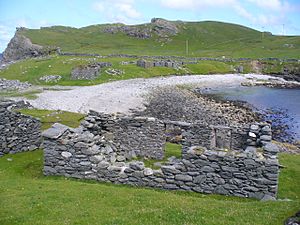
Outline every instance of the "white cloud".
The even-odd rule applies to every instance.
[[[241,6],[239,5],[235,5],[234,8],[238,15],[252,22],[254,22],[255,18],[251,13]]]
[[[93,8],[95,11],[102,12],[103,12],[105,8],[103,3],[101,2],[96,2],[93,4]]]
[[[138,18],[142,15],[135,9],[134,9],[132,5],[125,3],[118,3],[117,5],[116,3],[116,8],[121,12],[123,13],[128,17],[133,19]]]
[[[236,5],[235,4],[234,9],[238,15],[246,19],[253,24],[260,26],[269,26],[280,25],[285,19],[284,13],[282,14],[278,14],[274,15],[274,13],[267,13],[261,14],[263,13],[257,14],[255,14],[250,12],[240,5]]]
[[[120,22],[131,23],[136,21],[134,20],[141,18],[142,14],[135,8],[135,0],[117,0],[113,1],[107,0],[100,0],[96,2],[94,2],[93,6],[92,6],[95,11],[102,13],[105,17],[107,19],[113,22]]]
[[[273,0],[248,0],[248,2],[252,3],[265,10],[271,10],[276,11],[285,10],[289,9],[289,3],[287,1]]]
[[[217,8],[225,8],[230,10],[242,18],[246,19],[250,23],[258,27],[265,26],[276,26],[280,25],[286,21],[287,14],[292,8],[290,4],[286,1],[280,0],[246,0],[242,1],[236,0],[184,0],[186,1],[178,0],[160,0],[161,5],[165,7],[170,9],[181,10],[192,10],[201,13],[205,9],[209,10],[213,10]]]
[[[235,0],[191,0],[184,0],[186,1],[178,0],[161,0],[161,4],[166,7],[168,8],[175,9],[187,9],[191,10],[196,9],[210,7],[222,7],[226,6],[231,7],[232,4],[237,4],[237,1]]]

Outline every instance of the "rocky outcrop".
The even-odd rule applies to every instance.
[[[153,24],[153,31],[159,35],[159,36],[163,36],[176,35],[179,31],[179,30],[175,23],[161,18],[153,18],[151,21],[152,26]]]
[[[129,36],[142,39],[146,39],[150,38],[155,34],[159,36],[160,37],[167,37],[175,35],[179,32],[177,25],[173,22],[164,19],[158,18],[153,18],[150,23],[142,25],[136,25],[138,26],[133,25],[129,26],[130,25],[118,24],[109,25],[105,27],[104,26],[103,32],[108,33],[114,34],[120,32],[121,32]]]
[[[118,25],[110,25],[104,28],[102,32],[114,34],[118,32],[121,32],[129,36],[142,39],[147,39],[151,37],[151,29],[148,27],[144,26],[132,26],[120,24],[116,24]]]
[[[282,69],[281,73],[275,74],[271,74],[275,76],[281,77],[288,81],[295,81],[300,82],[300,66],[299,62],[297,66],[297,64],[293,66],[292,65],[286,66]]]
[[[23,35],[18,31],[17,31],[14,36],[9,43],[3,54],[3,59],[6,61],[13,61],[22,59],[27,58],[41,56],[46,54],[45,50],[42,46],[34,44],[32,44],[31,40]]]
[[[268,80],[250,79],[247,81],[240,84],[243,86],[264,86],[274,88],[300,88],[300,82],[294,81],[286,81],[285,79],[279,78],[269,78]]]

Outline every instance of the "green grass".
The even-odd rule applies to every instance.
[[[57,26],[39,29],[30,29],[19,32],[31,39],[33,43],[39,44],[45,46],[59,46],[64,52],[91,53],[97,53],[101,55],[112,54],[133,54],[138,56],[145,55],[166,55],[196,57],[216,57],[237,58],[242,57],[258,59],[267,57],[288,58],[299,58],[300,44],[300,36],[278,36],[266,34],[262,40],[262,33],[258,31],[245,27],[233,24],[209,21],[203,22],[176,22],[180,31],[177,35],[171,36],[169,42],[163,43],[157,35],[153,34],[152,38],[148,39],[140,39],[129,37],[122,33],[110,34],[102,32],[104,25],[96,25],[85,27],[79,29],[61,26]],[[147,78],[161,76],[191,74],[214,74],[218,73],[222,74],[234,72],[234,66],[240,65],[244,65],[244,73],[249,73],[253,72],[249,62],[227,63],[212,61],[202,61],[197,64],[185,65],[184,68],[178,70],[171,68],[158,67],[147,69],[140,68],[135,65],[120,65],[120,61],[128,61],[137,60],[137,58],[104,58],[84,57],[62,56],[52,55],[43,59],[27,59],[9,66],[7,69],[0,71],[0,77],[8,79],[16,79],[38,85],[61,85],[70,86],[77,85],[81,86],[98,84],[116,80],[122,80],[134,78]],[[94,62],[95,61],[108,61],[113,64],[112,68],[123,70],[125,74],[118,76],[112,76],[107,74],[103,71],[101,75],[95,80],[71,80],[70,75],[72,68],[82,65]],[[299,63],[292,63],[266,62],[263,72],[269,74],[281,72],[284,66],[291,67],[299,67]],[[38,79],[45,75],[61,75],[62,79],[57,83],[46,83]],[[189,40],[189,54],[185,55],[186,40]],[[153,25],[149,24],[144,26],[150,27]]]
[[[31,89],[24,91],[10,91],[0,92],[0,99],[2,98],[19,97],[23,97],[27,99],[35,99],[39,96],[36,95],[42,92],[41,90],[29,90]]]
[[[300,155],[280,154],[280,163],[286,166],[286,169],[282,169],[280,176],[279,193],[279,199],[288,198],[292,201],[261,202],[256,200],[214,195],[206,195],[194,193],[165,191],[117,185],[70,179],[62,177],[43,177],[42,172],[43,155],[42,150],[9,155],[0,158],[0,201],[2,206],[0,210],[0,225],[20,224],[24,225],[41,224],[141,224],[172,224],[235,225],[282,225],[284,220],[299,210],[300,204]]]
[[[262,33],[256,30],[242,26],[234,24],[210,21],[204,21],[202,22],[187,22],[183,23],[177,22],[178,27],[180,32],[175,36],[170,36],[170,41],[167,42],[163,41],[154,34],[152,38],[148,39],[139,39],[127,36],[122,33],[110,34],[102,32],[104,25],[95,25],[77,29],[69,27],[57,26],[40,29],[29,29],[21,32],[31,39],[33,43],[39,44],[45,46],[57,46],[61,47],[62,51],[69,52],[96,53],[104,55],[107,54],[116,54],[120,53],[125,54],[150,55],[173,55],[186,56],[186,40],[189,41],[189,56],[220,57],[224,56],[233,58],[242,57],[259,58],[264,57],[295,58],[299,58],[300,36],[278,36],[267,34],[262,39]],[[293,45],[293,47],[286,47],[286,44]],[[152,27],[151,23],[145,26]]]
[[[22,113],[22,114],[29,115],[40,119],[42,123],[42,128],[40,129],[45,130],[49,128],[55,123],[59,123],[75,128],[79,126],[81,121],[85,116],[84,114],[70,112],[64,111],[47,110],[31,109],[22,109],[18,111]]]
[[[159,166],[155,166],[154,163],[160,162],[159,163],[163,164],[168,161],[168,158],[174,156],[179,159],[181,159],[181,156],[182,152],[181,145],[167,142],[165,146],[164,154],[165,154],[163,159],[162,160],[152,159],[144,159],[140,157],[136,158],[140,161],[143,161],[145,166],[153,169],[157,169],[161,168]]]
[[[228,73],[233,72],[231,66],[221,62],[207,61],[209,62],[201,62],[195,65],[187,65],[180,69],[161,67],[156,67],[145,69],[132,64],[128,65],[121,65],[120,61],[132,61],[133,59],[120,58],[96,59],[96,61],[108,61],[113,64],[112,68],[119,69],[125,72],[123,75],[115,76],[109,75],[105,73],[103,68],[101,75],[96,79],[91,81],[89,80],[71,80],[70,74],[72,69],[77,66],[94,62],[93,58],[85,57],[57,56],[53,55],[45,60],[35,59],[30,59],[19,62],[9,66],[7,69],[0,71],[0,77],[12,80],[16,79],[24,82],[27,81],[33,84],[42,85],[64,85],[68,86],[79,85],[81,86],[86,85],[91,85],[103,83],[116,80],[123,80],[135,78],[148,78],[152,77],[173,75],[194,74]],[[49,75],[50,74],[61,75],[62,79],[56,83],[47,83],[38,79],[45,75]]]

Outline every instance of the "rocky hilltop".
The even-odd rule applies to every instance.
[[[3,53],[3,60],[8,62],[28,58],[41,56],[49,54],[51,50],[50,49],[49,47],[45,47],[35,44],[32,43],[30,39],[21,34],[22,29],[23,30],[27,28],[17,28],[16,32],[14,36],[10,41],[7,47]]]
[[[161,37],[167,38],[167,37],[175,35],[179,32],[178,25],[174,22],[170,21],[160,18],[153,18],[150,23],[145,24],[141,25],[132,25],[118,24],[114,24],[108,25],[103,28],[103,32],[108,33],[114,34],[120,32],[121,32],[129,36],[137,38],[146,39],[150,38],[155,34]]]

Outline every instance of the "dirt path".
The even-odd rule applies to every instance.
[[[152,90],[159,87],[174,85],[194,85],[204,87],[231,86],[239,85],[250,77],[255,77],[261,79],[266,79],[270,76],[262,75],[240,75],[229,74],[225,75],[196,75],[180,76],[162,77],[146,79],[136,79],[117,81],[93,86],[77,87],[72,87],[72,90],[52,91],[43,91],[36,100],[28,100],[34,107],[42,109],[50,109],[57,110],[57,109],[75,112],[82,112],[86,113],[90,109],[101,112],[112,113],[114,112],[129,113],[131,109],[142,109],[145,101],[144,96]]]

